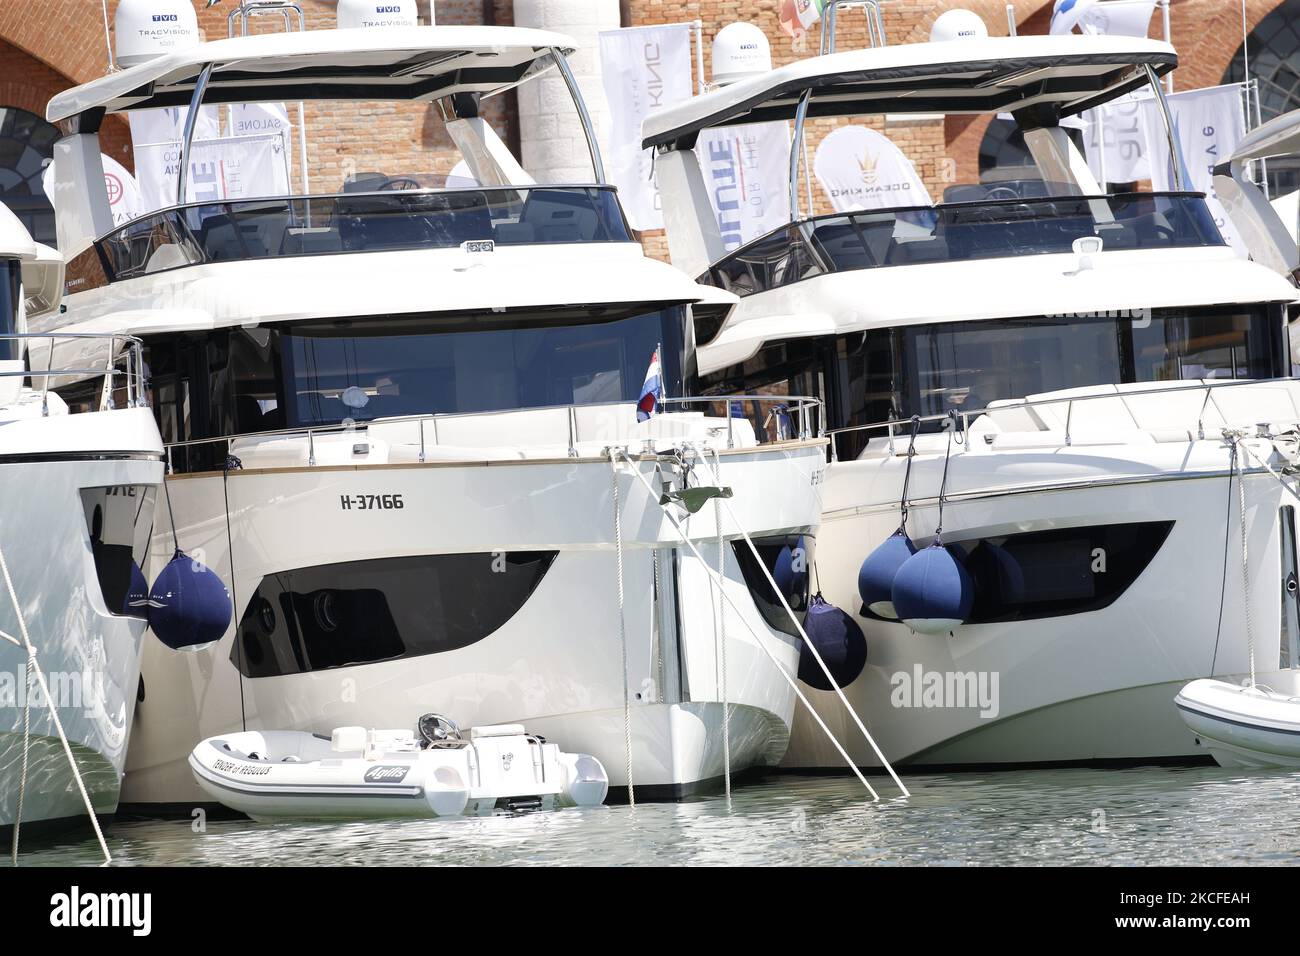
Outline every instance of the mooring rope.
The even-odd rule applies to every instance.
[[[1246,453],[1244,449],[1239,457],[1239,448],[1245,448],[1240,435],[1234,434],[1232,438],[1232,471],[1237,471],[1243,593],[1250,682],[1252,688],[1256,687],[1256,675],[1253,618],[1251,603],[1248,556],[1248,538],[1246,524],[1246,502],[1245,489],[1246,467]]]
[[[621,516],[618,483],[617,451],[611,448],[610,452],[616,557],[618,608],[622,666],[623,716],[625,743],[625,765],[629,805],[635,807],[632,767],[632,742],[630,724],[630,699],[628,669],[628,654],[625,618],[625,592]]]
[[[806,708],[815,722],[871,796],[874,801],[879,801],[879,796],[799,687],[797,680],[788,673],[755,630],[731,596],[722,590],[723,596],[732,607],[753,638],[756,645],[791,688],[798,699]],[[681,541],[699,562],[711,580],[720,585],[715,579],[715,572],[701,551],[685,532],[677,518],[666,510],[664,513]],[[632,471],[655,502],[660,498],[646,479],[634,466]],[[811,644],[797,619],[786,603],[786,609],[805,642]],[[630,464],[634,464],[629,454],[623,449],[614,449],[611,453],[623,455]],[[753,548],[752,542],[741,527],[741,533]],[[909,795],[900,780],[899,784],[905,796]],[[892,774],[892,770],[882,756],[881,760]],[[776,588],[768,574],[769,583]],[[732,520],[736,520],[733,513]]]
[[[829,682],[845,709],[904,797],[910,797],[910,793],[881,750],[826,665],[820,653],[807,634],[772,575],[749,535],[740,523],[729,502],[723,503],[772,590],[776,593],[786,613],[795,626],[800,637]],[[800,697],[811,711],[811,707],[800,693]],[[857,766],[850,761],[850,764],[857,773]],[[813,715],[820,723],[820,719],[814,710]],[[847,761],[847,754],[841,751]]]
[[[32,662],[30,656],[24,667],[25,682],[24,687],[24,721],[20,784],[11,847],[12,863],[16,867],[18,863],[20,832],[25,800],[25,789],[28,776],[30,732],[30,718]]]
[[[729,722],[730,711],[727,678],[727,661],[726,610],[722,592],[726,582],[725,565],[725,541],[720,498],[714,498],[715,525],[717,532],[719,593],[717,613],[718,627],[718,641],[720,645],[720,677],[723,718],[724,784],[725,795],[729,805],[731,800],[731,768]],[[715,460],[715,485],[720,486],[720,455],[715,446],[712,450]]]

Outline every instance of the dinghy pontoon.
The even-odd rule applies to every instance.
[[[336,728],[331,737],[292,731],[241,732],[204,739],[191,753],[190,764],[198,785],[213,799],[256,820],[284,818],[432,817],[487,814],[494,811],[600,805],[607,794],[608,780],[602,764],[590,755],[566,753],[518,725],[476,726],[464,739],[452,720],[428,714],[419,721],[418,735],[405,730],[369,730],[359,727]]]
[[[1200,679],[1190,683],[1175,697],[1175,703],[1185,723],[1195,733],[1197,744],[1206,748],[1221,767],[1300,767],[1300,698],[1283,695],[1258,686],[1241,686],[1210,679]]]

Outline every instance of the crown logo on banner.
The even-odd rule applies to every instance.
[[[878,158],[873,158],[869,150],[865,150],[862,156],[858,161],[862,180],[865,185],[870,186],[876,185],[878,178],[877,165],[878,167]]]

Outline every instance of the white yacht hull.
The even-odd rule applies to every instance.
[[[1229,448],[1216,436],[1205,441],[1045,449],[1039,454],[954,455],[943,523],[945,542],[1070,527],[1173,521],[1168,536],[1139,575],[1110,606],[1057,616],[964,625],[937,637],[916,633],[903,624],[859,617],[869,644],[868,666],[846,692],[891,762],[919,768],[1205,760],[1170,701],[1181,685],[1195,677],[1241,675],[1248,669],[1237,480],[1229,487]],[[827,472],[827,511],[818,540],[818,566],[827,598],[856,613],[861,607],[856,572],[867,554],[897,528],[903,459],[832,463]],[[1282,579],[1279,508],[1300,504],[1254,463],[1245,485],[1252,620],[1261,681],[1289,694],[1300,690],[1300,672],[1280,640]],[[914,540],[928,541],[936,527],[940,456],[915,460],[910,530]],[[784,765],[790,769],[835,768],[841,763],[806,715],[799,715]],[[830,693],[810,691],[822,717],[848,740],[853,759],[865,767],[877,762],[863,741],[850,734]]]
[[[410,726],[425,711],[445,713],[463,725],[520,723],[569,750],[593,754],[606,767],[616,798],[628,782],[626,736],[631,736],[632,781],[639,795],[675,797],[723,774],[720,690],[717,681],[715,624],[709,578],[665,521],[663,510],[631,473],[620,477],[630,724],[625,726],[610,462],[595,458],[254,468],[245,454],[243,470],[179,476],[168,481],[182,544],[220,574],[234,594],[238,624],[261,581],[294,569],[405,556],[483,554],[554,551],[554,560],[521,606],[499,628],[467,646],[364,663],[273,675],[245,676],[237,665],[234,628],[212,648],[184,654],[151,644],[144,657],[145,700],[138,710],[123,801],[135,807],[184,811],[206,801],[193,781],[186,757],[200,739],[245,728],[327,732],[341,725]],[[800,654],[796,639],[769,628],[759,613],[728,545],[727,589],[744,613],[728,612],[726,638],[733,771],[778,762],[787,745],[795,698],[779,669],[794,674]],[[721,453],[722,481],[735,489],[729,503],[747,532],[754,536],[815,530],[820,514],[824,443],[795,443]],[[711,563],[717,554],[712,504],[687,520],[688,533]],[[341,508],[343,496],[401,496],[400,510]],[[653,559],[657,551],[664,579],[664,598],[653,603]],[[164,562],[171,554],[170,534],[156,537],[153,558]],[[430,614],[421,631],[435,633],[445,622]],[[645,460],[637,466],[655,483],[654,464]],[[724,515],[724,533],[734,541],[739,531]],[[755,630],[773,659],[755,645]]]
[[[127,493],[126,489],[157,489],[162,477],[161,450],[150,410],[141,408],[6,423],[0,453],[0,540],[29,635],[96,814],[110,815],[117,809],[137,691],[141,644],[146,624],[107,607],[97,574],[83,489],[126,508],[119,516],[138,510],[142,544],[155,507],[152,499]],[[26,688],[26,650],[0,639],[0,828],[11,828],[20,815],[23,827],[85,817],[86,810],[34,676],[30,693]],[[19,638],[22,631],[7,592],[0,586],[0,630]],[[23,776],[25,725],[27,773]]]

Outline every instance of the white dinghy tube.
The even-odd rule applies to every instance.
[[[1183,721],[1220,766],[1233,768],[1300,767],[1300,699],[1285,696],[1257,686],[1239,685],[1211,679],[1198,679],[1186,685],[1174,699]]]
[[[188,760],[197,783],[212,799],[255,820],[390,817],[435,817],[490,814],[495,810],[551,809],[602,804],[609,786],[605,768],[593,756],[567,753],[515,724],[471,728],[466,739],[446,718],[436,718],[437,733],[426,733],[428,717],[421,719],[419,735],[403,730],[370,730],[360,727],[337,727],[331,737],[292,731],[247,731],[207,738],[196,747]]]

